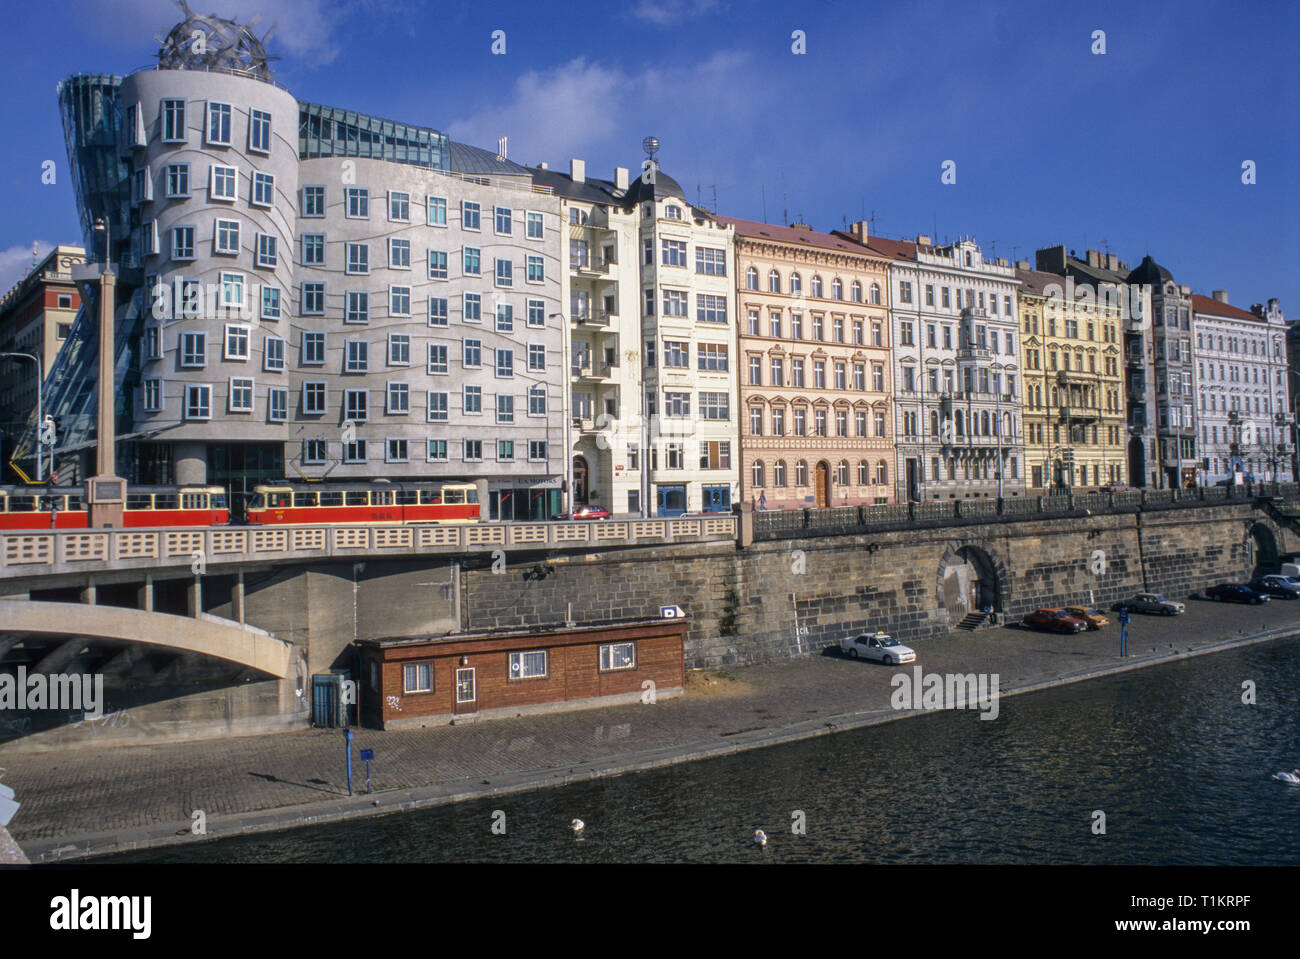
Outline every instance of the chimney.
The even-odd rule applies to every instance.
[[[629,172],[628,168],[616,167],[614,180],[616,189],[626,191],[629,187]]]
[[[1229,302],[1226,290],[1219,289],[1219,290],[1212,290],[1212,298],[1218,302],[1226,304]]]
[[[1027,271],[1031,269],[1029,261],[1025,260],[1019,260],[1016,265],[1019,270]]]
[[[1106,268],[1113,272],[1117,272],[1121,267],[1118,256],[1117,254],[1106,254]]]
[[[916,237],[916,244],[919,246],[925,246],[927,247],[932,245],[932,241],[930,236],[921,234]]]
[[[570,176],[573,181],[578,183],[585,182],[585,161],[580,159],[572,158],[570,165]]]
[[[812,226],[800,220],[790,224],[790,228],[812,232]]]
[[[1066,268],[1066,249],[1063,244],[1056,246],[1036,251],[1035,268],[1040,271],[1064,275]]]
[[[849,225],[849,232],[853,236],[860,242],[864,244],[868,243],[870,238],[869,226],[869,222],[864,219],[859,221],[855,221]]]
[[[1086,252],[1086,261],[1089,267],[1100,268],[1102,265],[1102,255],[1100,251],[1089,249]]]
[[[539,169],[544,170],[548,170],[549,168],[547,161],[543,161],[538,164]]]

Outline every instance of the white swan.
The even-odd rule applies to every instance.
[[[1291,772],[1280,772],[1273,774],[1273,779],[1293,784],[1300,784],[1300,768]]]
[[[753,842],[761,846],[765,846],[768,840],[764,831],[760,829],[755,831],[753,838]]]
[[[585,823],[580,819],[575,818],[571,821],[570,828],[576,834],[581,833],[585,827]]]

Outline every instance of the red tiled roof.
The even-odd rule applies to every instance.
[[[1192,294],[1192,312],[1252,321],[1261,322],[1261,318],[1250,312],[1212,298],[1197,294]]]
[[[827,234],[805,229],[763,223],[725,216],[717,216],[719,223],[733,226],[737,236],[760,238],[793,245],[813,246],[849,254],[870,255],[874,252],[879,256],[882,251],[867,247],[852,239],[848,239],[836,234]]]

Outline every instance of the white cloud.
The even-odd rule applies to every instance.
[[[32,271],[33,263],[32,244],[12,246],[0,252],[0,296],[6,294]],[[53,244],[47,241],[39,240],[34,242],[37,249],[37,262],[53,249]]]
[[[633,16],[659,26],[670,26],[711,13],[722,8],[719,0],[642,0],[633,11]]]
[[[602,151],[625,162],[639,158],[640,139],[649,132],[664,137],[669,127],[676,142],[675,157],[701,159],[701,150],[734,137],[747,138],[751,131],[752,97],[736,105],[734,91],[741,88],[747,74],[747,54],[723,51],[696,65],[669,69],[649,68],[635,73],[579,57],[551,70],[527,72],[519,77],[509,95],[447,126],[446,131],[453,139],[486,148],[502,136],[508,136],[511,160],[531,165],[545,158],[553,163]],[[721,103],[729,103],[726,112],[715,112]],[[643,129],[647,123],[657,124],[656,129]]]
[[[348,5],[340,0],[223,0],[219,10],[214,11],[202,0],[193,0],[191,11],[205,15],[215,12],[218,16],[245,24],[257,13],[263,17],[252,29],[255,36],[263,38],[274,22],[276,29],[268,44],[269,51],[300,63],[325,64],[335,60],[340,52],[339,30],[348,13]],[[155,53],[158,45],[155,36],[163,37],[183,19],[182,10],[171,0],[102,0],[85,10],[88,29],[99,41],[139,50],[146,45],[151,53]]]

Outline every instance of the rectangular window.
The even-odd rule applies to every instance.
[[[237,197],[237,167],[212,164],[210,170],[209,199],[213,201],[235,201]]]
[[[513,332],[513,308],[510,304],[498,303],[496,310],[496,328],[498,332]]]
[[[189,175],[190,167],[189,163],[173,163],[165,166],[165,181],[166,197],[171,198],[182,198],[190,196]]]
[[[389,269],[410,269],[410,241],[406,239],[390,238],[388,246]]]
[[[481,252],[479,248],[465,247],[463,251],[463,271],[464,275],[481,275]]]
[[[543,239],[544,235],[543,218],[542,214],[537,212],[528,212],[526,216],[526,235],[528,239]]]
[[[449,314],[448,299],[444,297],[430,297],[428,303],[428,322],[430,326],[444,327],[448,325]]]
[[[303,186],[302,191],[301,206],[301,216],[305,218],[320,218],[326,215],[325,186]]]
[[[249,148],[251,152],[269,153],[271,149],[271,122],[272,118],[269,112],[253,109],[250,111],[249,128]]]
[[[482,394],[481,387],[475,386],[465,386],[463,389],[463,411],[467,414],[481,414],[482,410]]]
[[[321,282],[309,282],[301,284],[301,315],[323,315],[325,311],[325,284]]]
[[[231,145],[231,104],[210,102],[207,106],[207,143],[215,145]]]
[[[528,652],[510,652],[509,657],[510,679],[544,678],[547,674],[547,659],[548,653],[544,651],[532,651]]]
[[[504,235],[509,236],[512,232],[512,212],[510,208],[499,207],[495,207],[494,211],[495,217],[495,231],[497,235]]]
[[[253,412],[253,401],[254,381],[250,378],[244,378],[236,377],[229,380],[229,412]]]
[[[498,349],[495,351],[496,357],[496,376],[500,378],[510,378],[514,376],[513,359],[513,350],[509,349]]]
[[[368,307],[368,293],[363,291],[346,291],[346,301],[344,319],[346,323],[365,323],[369,322]]]
[[[729,421],[729,394],[720,392],[699,392],[699,411],[701,419],[716,421]]]
[[[545,345],[539,344],[530,344],[528,347],[528,369],[531,371],[544,371],[546,367],[546,349]]]
[[[427,421],[432,422],[446,422],[448,418],[448,393],[441,391],[429,391],[427,395]]]
[[[264,369],[270,371],[280,371],[285,369],[285,361],[284,340],[278,337],[268,336],[264,339]]]
[[[410,286],[390,286],[389,316],[410,316]]]
[[[186,116],[186,101],[182,99],[163,99],[161,103],[162,131],[162,141],[171,143],[187,141]]]
[[[700,371],[726,372],[728,368],[728,349],[726,344],[711,344],[703,343],[697,345],[697,366]]]
[[[345,191],[346,201],[346,218],[363,219],[369,219],[368,204],[368,192],[367,188],[347,187]]]
[[[503,286],[508,287],[513,285],[513,264],[511,260],[499,258],[495,260],[495,281],[497,286]]]
[[[199,385],[191,384],[186,386],[185,419],[190,420],[210,420],[211,400],[211,387],[207,385]]]
[[[428,254],[428,277],[431,279],[448,279],[448,266],[447,253],[443,251],[430,250]]]
[[[390,191],[388,195],[389,201],[389,220],[395,222],[409,222],[410,217],[409,204],[409,192]]]
[[[273,235],[258,233],[256,237],[256,266],[263,268],[275,268],[278,262],[277,249],[277,238]]]
[[[697,294],[697,321],[725,324],[727,320],[726,297],[703,294]]]
[[[724,249],[709,248],[696,246],[696,273],[715,276],[726,276],[726,261]]]
[[[599,645],[599,670],[608,671],[635,669],[636,663],[635,642]]]
[[[529,442],[529,460],[534,462],[545,461],[547,457],[547,445],[545,441],[533,440]]]
[[[364,389],[349,389],[344,391],[344,407],[345,419],[357,423],[367,422],[368,418],[368,391]]]
[[[252,196],[250,201],[253,205],[265,208],[271,208],[274,204],[274,178],[272,174],[260,172],[254,172],[252,176]]]
[[[541,300],[528,299],[527,304],[527,325],[530,327],[545,327],[545,302]]]
[[[463,366],[467,368],[481,368],[481,341],[477,339],[465,339],[463,346]]]
[[[686,242],[666,239],[661,239],[661,259],[662,265],[683,267],[687,266],[686,253]]]
[[[365,463],[368,459],[368,442],[364,439],[356,439],[343,444],[343,463]]]
[[[665,290],[663,296],[663,316],[668,317],[688,317],[687,306],[687,295],[686,291]]]
[[[497,440],[497,460],[501,462],[514,462],[514,442],[511,440]]]
[[[497,394],[496,423],[514,423],[514,399],[513,395]],[[513,459],[513,455],[509,458]]]
[[[324,234],[304,233],[301,237],[301,261],[304,266],[325,266],[326,247]]]
[[[148,379],[143,382],[142,395],[142,407],[145,412],[158,412],[162,410],[161,389],[161,379]]]
[[[359,340],[350,340],[345,342],[345,358],[344,373],[366,373],[368,368],[368,342]]]
[[[306,331],[302,332],[301,350],[301,365],[321,365],[325,363],[326,357],[326,336],[325,332]]]
[[[466,230],[471,230],[476,231],[480,230],[480,206],[477,202],[467,201],[462,201],[461,207],[462,221],[462,228]]]
[[[346,254],[346,273],[354,275],[365,275],[369,274],[368,244],[362,243],[347,243],[345,248]]]
[[[220,291],[220,302],[223,307],[243,309],[244,303],[244,276],[239,273],[220,273],[219,277]]]
[[[428,353],[427,372],[431,375],[440,375],[449,373],[448,348],[445,344],[428,344]]]
[[[526,259],[526,281],[529,283],[541,283],[545,281],[544,263],[543,256],[528,255]]]
[[[426,460],[433,462],[446,462],[448,459],[448,445],[446,439],[429,439],[427,442],[427,451]]]
[[[386,392],[386,413],[390,415],[400,415],[409,414],[410,408],[410,389],[409,384],[402,382],[388,382]]]
[[[427,196],[427,224],[433,226],[446,226],[447,220],[447,202],[445,198],[436,196]]]
[[[238,255],[240,245],[240,221],[218,219],[215,224],[214,241],[214,254]]]
[[[386,462],[395,463],[403,463],[408,462],[409,448],[408,440],[404,438],[388,438],[386,442]]]
[[[410,335],[402,333],[390,333],[388,339],[388,365],[405,366],[410,365]]]
[[[179,226],[172,229],[172,259],[176,261],[186,261],[195,259],[195,250],[194,245],[195,228],[191,226]]]
[[[482,440],[473,440],[467,439],[462,441],[463,447],[463,457],[466,462],[478,462],[482,460]]]

